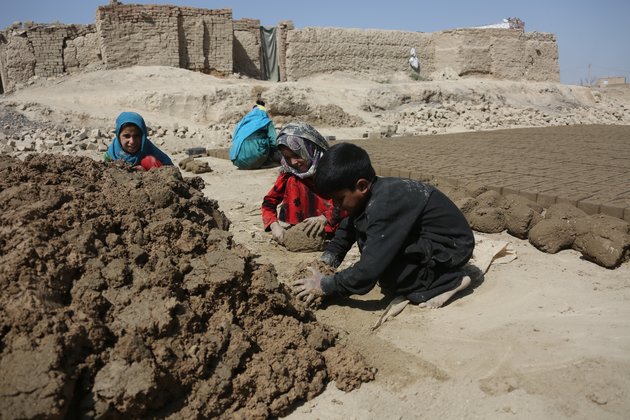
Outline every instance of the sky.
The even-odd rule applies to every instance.
[[[248,18],[260,19],[262,26],[274,26],[282,20],[292,20],[297,29],[311,26],[326,27],[386,29],[409,31],[434,32],[449,29],[499,23],[506,17],[517,17],[524,21],[526,32],[538,31],[555,34],[558,46],[561,82],[567,84],[587,84],[599,77],[624,76],[630,83],[630,0],[602,0],[596,1],[574,0],[383,0],[311,0],[240,0],[228,1],[206,0],[180,0],[122,1],[126,4],[167,4],[214,9],[232,8],[233,19]],[[97,6],[109,4],[107,0],[1,0],[0,13],[0,28],[4,28],[17,21],[33,21],[39,23],[94,24]]]

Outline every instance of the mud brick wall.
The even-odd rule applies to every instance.
[[[212,10],[183,7],[152,5],[108,5],[97,8],[96,24],[103,60],[108,68],[126,67],[136,65],[161,65],[186,68],[193,70],[208,72],[212,71],[232,73],[232,52],[233,34],[231,9]]]
[[[231,74],[233,70],[233,26],[231,9],[224,9],[216,10],[189,8],[178,8],[180,12],[179,34],[180,38],[180,67],[196,71],[207,72],[215,71],[220,73]]]
[[[116,68],[138,65],[163,65],[210,73],[228,74],[237,72],[257,79],[261,72],[260,21],[255,19],[232,20],[232,9],[217,10],[161,5],[133,5],[111,4],[97,8],[96,25],[30,25],[26,28],[14,26],[0,33],[0,75],[4,91],[9,91],[34,76],[53,76],[95,65]],[[291,21],[282,21],[277,26],[278,63],[281,81],[296,80],[313,74],[340,71],[379,74],[410,70],[408,62],[410,47],[416,48],[421,64],[421,76],[428,78],[434,72],[450,69],[462,77],[470,76],[512,80],[559,81],[558,51],[554,35],[502,29],[462,29],[431,33],[368,29],[318,28],[295,29]]]
[[[493,29],[463,29],[439,32],[432,35],[433,39],[435,66],[438,69],[452,68],[460,76],[490,77],[498,79],[559,82],[558,52],[555,36],[551,34],[537,33],[525,33],[519,30]]]
[[[46,25],[34,24],[24,28],[9,28],[0,35],[0,74],[2,78],[4,90],[12,91],[16,84],[24,83],[34,76],[47,77],[64,74],[71,67],[86,66],[91,63],[100,61],[99,54],[96,44],[85,43],[86,37],[94,36],[95,29],[94,25]]]
[[[293,22],[289,20],[285,21],[281,21],[277,26],[277,33],[276,31],[278,54],[278,64],[280,72],[280,81],[287,81],[287,61],[286,57],[288,33],[295,29]]]
[[[431,33],[331,28],[305,28],[300,30],[289,31],[287,39],[286,64],[287,80],[294,80],[316,73],[335,71],[355,71],[380,74],[395,71],[410,71],[408,61],[410,48],[415,47],[421,63],[421,76],[428,77],[433,71],[443,71],[450,68],[460,76],[489,77],[497,79],[559,82],[558,50],[554,34],[526,33],[519,30],[493,29],[464,29]]]
[[[245,19],[235,20],[233,22],[234,39],[233,46],[233,58],[234,72],[254,78],[260,78],[261,72],[261,46],[260,21],[256,19],[243,18]]]
[[[14,90],[18,84],[25,82],[35,75],[35,67],[36,61],[33,49],[26,36],[14,35],[9,30],[7,33],[0,35],[0,77],[2,77],[3,87],[3,91],[8,92]]]
[[[102,65],[102,59],[98,37],[95,26],[90,24],[91,31],[82,36],[78,36],[73,39],[67,39],[63,51],[63,58],[65,71],[71,73],[87,67]]]
[[[63,58],[63,44],[64,40],[68,35],[67,28],[47,27],[40,27],[30,30],[27,34],[27,38],[33,49],[35,60],[34,75],[45,77],[59,75],[64,73]]]
[[[97,10],[96,23],[104,62],[108,68],[126,67],[136,65],[156,65],[179,66],[178,10],[173,7],[162,7],[127,5],[100,6]]]

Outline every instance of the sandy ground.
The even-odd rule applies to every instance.
[[[358,349],[379,371],[375,380],[350,393],[344,393],[331,386],[322,395],[298,408],[289,418],[304,419],[329,418],[446,418],[581,418],[624,419],[630,408],[630,331],[626,321],[630,315],[630,265],[626,264],[615,270],[608,270],[581,259],[576,251],[563,251],[555,255],[543,254],[528,243],[505,234],[485,236],[508,241],[519,257],[508,264],[491,266],[482,283],[444,308],[432,310],[408,306],[401,314],[374,332],[370,328],[378,319],[386,304],[377,290],[363,297],[336,301],[315,313],[319,320],[335,327],[348,344]],[[261,228],[260,199],[272,184],[278,170],[237,171],[228,160],[202,158],[209,163],[214,172],[201,175],[206,183],[205,194],[216,199],[231,221],[235,240],[245,244],[257,255],[260,262],[271,262],[276,266],[280,280],[286,280],[294,270],[295,264],[318,257],[316,253],[293,254],[276,245]],[[358,257],[354,251],[345,263]]]
[[[363,297],[334,302],[315,312],[318,319],[336,328],[347,345],[357,348],[378,371],[375,381],[347,394],[330,385],[323,394],[297,408],[288,418],[355,418],[359,419],[408,418],[519,418],[624,419],[630,410],[630,263],[611,271],[581,259],[576,251],[563,251],[555,255],[543,254],[528,243],[503,233],[488,237],[508,241],[519,257],[509,264],[492,266],[481,284],[443,308],[432,310],[408,306],[400,315],[373,333],[370,329],[386,305],[377,291]],[[164,127],[183,124],[200,131],[200,136],[183,141],[166,138],[166,150],[173,153],[189,145],[223,147],[229,144],[229,134],[243,112],[250,108],[254,93],[262,90],[266,99],[276,105],[274,119],[300,116],[285,114],[279,104],[308,104],[308,115],[334,102],[348,114],[362,118],[365,124],[350,128],[341,125],[346,115],[337,113],[320,125],[323,135],[336,135],[338,139],[359,137],[366,132],[383,130],[383,126],[396,125],[399,133],[460,131],[488,115],[499,121],[513,121],[494,128],[536,125],[540,122],[579,121],[629,124],[630,94],[608,99],[585,88],[550,84],[482,81],[448,81],[420,86],[393,79],[352,82],[348,79],[323,76],[297,84],[244,83],[238,79],[209,82],[206,76],[174,69],[147,68],[98,72],[50,81],[37,81],[33,86],[1,100],[28,105],[24,111],[27,117],[63,125],[111,128],[118,111],[133,109],[143,114],[149,125],[158,123]],[[270,235],[261,230],[260,203],[277,175],[277,169],[238,171],[227,161],[204,156],[214,171],[200,176],[206,181],[205,195],[216,200],[231,221],[235,240],[251,249],[261,263],[273,262],[282,281],[292,274],[296,264],[316,258],[319,253],[291,254],[271,241]],[[453,114],[420,118],[409,113],[439,108],[440,101],[453,105]],[[475,117],[471,120],[456,108],[463,101]],[[518,109],[531,110],[532,119],[517,120]],[[357,258],[356,250],[349,255],[345,265]],[[454,124],[438,126],[458,114]],[[516,111],[513,116],[503,114],[506,108]],[[173,156],[178,163],[185,156],[181,153]],[[438,92],[434,100],[423,97]],[[423,104],[409,107],[409,101]],[[375,107],[384,103],[382,112]]]

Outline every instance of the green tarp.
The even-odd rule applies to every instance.
[[[262,26],[260,27],[261,37],[261,44],[262,52],[261,75],[263,80],[280,81],[280,75],[277,58],[276,27],[267,28]]]

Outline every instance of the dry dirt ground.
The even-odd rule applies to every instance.
[[[376,290],[363,297],[336,301],[316,311],[316,318],[338,330],[345,343],[359,350],[378,371],[375,382],[363,384],[359,389],[346,394],[330,387],[322,395],[298,408],[289,418],[448,418],[528,418],[623,419],[630,408],[630,331],[625,320],[630,314],[630,264],[625,264],[615,270],[609,270],[581,259],[579,253],[569,250],[552,255],[538,251],[526,241],[504,234],[494,234],[486,237],[508,241],[519,257],[510,264],[491,266],[484,281],[467,294],[440,309],[432,310],[409,306],[398,316],[375,331],[370,330],[387,304]],[[203,193],[217,199],[230,220],[236,241],[244,244],[258,256],[257,260],[275,264],[280,281],[289,280],[297,264],[314,259],[319,254],[293,254],[276,245],[261,228],[260,197],[272,184],[278,170],[237,171],[228,161],[208,157],[201,160],[208,161],[214,172],[201,175],[207,184]],[[347,258],[346,265],[358,257],[356,251]]]
[[[481,283],[440,310],[410,307],[375,331],[370,330],[387,304],[376,290],[366,296],[334,301],[315,311],[316,318],[339,333],[339,344],[359,352],[377,371],[375,379],[348,393],[329,385],[322,394],[295,408],[288,418],[446,418],[519,418],[624,419],[630,410],[630,330],[626,321],[630,316],[630,263],[611,271],[579,258],[580,254],[570,249],[551,256],[535,249],[527,242],[501,233],[486,236],[507,241],[519,257],[507,265],[493,265]],[[196,135],[162,136],[164,147],[178,162],[186,156],[178,152],[190,146],[219,147],[228,145],[232,127],[261,90],[279,124],[294,117],[309,119],[326,135],[335,135],[338,139],[362,137],[363,133],[409,134],[576,123],[630,123],[628,94],[611,96],[580,87],[549,84],[486,81],[435,81],[423,85],[395,76],[374,80],[354,80],[346,76],[323,76],[298,83],[276,84],[238,79],[211,80],[207,76],[171,69],[149,67],[93,73],[46,81],[34,81],[33,85],[0,101],[12,120],[0,127],[6,135],[19,135],[16,124],[26,129],[35,122],[50,130],[74,127],[110,129],[116,115],[123,110],[136,110],[146,117],[148,124],[168,128],[185,125]],[[290,253],[275,244],[261,226],[260,203],[277,175],[277,168],[239,172],[226,160],[204,157],[214,172],[202,174],[204,196],[216,201],[231,223],[229,230],[236,244],[246,246],[256,264],[273,264],[280,283],[290,278],[297,265],[314,260],[319,253]],[[144,347],[123,341],[111,355],[137,354]],[[165,382],[144,381],[148,391],[158,396]],[[125,401],[104,388],[103,395],[113,401]],[[344,265],[357,259],[357,251],[351,252]],[[98,159],[101,153],[89,150],[82,152]],[[162,343],[160,334],[149,339]],[[19,189],[19,179],[11,187]]]

